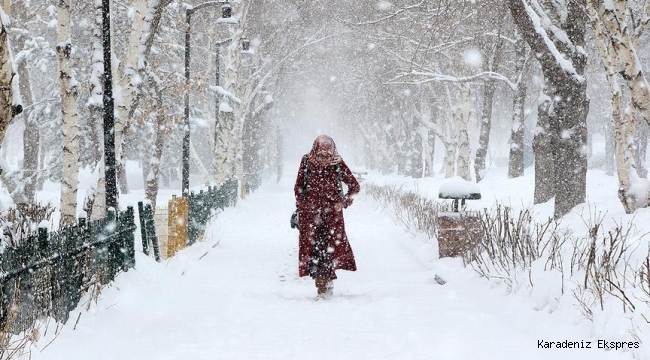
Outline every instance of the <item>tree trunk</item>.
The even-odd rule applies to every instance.
[[[481,112],[481,118],[478,147],[476,151],[474,162],[474,166],[476,181],[479,182],[485,177],[486,160],[489,147],[491,128],[491,122],[495,88],[495,80],[489,78],[484,80],[483,84],[483,102]],[[491,63],[486,55],[483,61],[483,71],[490,71],[497,72],[502,57],[503,39],[496,39]]]
[[[147,0],[137,0],[132,8],[134,12],[127,45],[125,58],[118,70],[121,75],[116,79],[119,79],[121,91],[116,92],[123,97],[116,102],[115,133],[115,151],[117,163],[116,170],[121,193],[128,193],[128,184],[126,178],[123,151],[125,131],[129,126],[129,113],[137,93],[138,62],[141,55],[141,49],[140,45],[147,8]]]
[[[587,0],[588,6],[592,7],[597,12],[604,30],[607,34],[615,56],[621,69],[620,73],[631,91],[632,103],[633,107],[637,110],[639,115],[650,125],[650,85],[644,75],[642,66],[637,54],[637,50],[630,35],[631,30],[628,29],[627,12],[627,0],[613,0],[614,9],[606,7],[604,3],[599,2],[595,5],[593,0]]]
[[[97,178],[97,182],[93,204],[91,213],[90,218],[91,221],[103,219],[107,216],[106,207],[106,190],[105,173],[105,169],[104,162],[102,157],[96,166]]]
[[[22,115],[25,122],[25,129],[23,135],[23,179],[25,200],[30,203],[35,203],[36,187],[38,176],[38,155],[40,139],[38,119],[32,115],[31,107],[33,103],[33,95],[31,89],[30,76],[24,61],[19,64],[18,69],[20,80],[19,88],[20,88],[25,111]]]
[[[162,125],[165,121],[165,115],[161,113],[158,113],[158,121],[157,119],[158,128],[156,131],[156,139],[154,147],[154,150],[151,161],[150,171],[145,179],[146,183],[146,198],[150,201],[155,213],[157,196],[159,189],[159,172],[164,146],[165,133]]]
[[[213,165],[215,170],[215,181],[217,186],[221,186],[225,181],[236,176],[240,181],[243,175],[242,160],[242,142],[245,110],[241,103],[241,97],[243,93],[243,82],[241,44],[243,35],[243,28],[249,4],[243,1],[235,1],[233,5],[233,17],[238,19],[237,25],[228,25],[231,41],[227,48],[224,67],[224,89],[232,96],[225,96],[219,108],[224,113],[219,116],[220,122],[218,130],[218,136],[215,156]]]
[[[77,94],[76,81],[72,72],[71,59],[72,45],[70,41],[71,37],[70,24],[71,0],[66,0],[59,1],[57,19],[58,26],[56,47],[59,69],[59,80],[61,97],[63,148],[63,164],[61,188],[61,222],[64,226],[76,223],[78,167],[79,154],[78,133],[79,116],[76,102]]]
[[[168,120],[166,114],[170,111],[165,106],[162,93],[154,80],[150,77],[150,83],[156,94],[156,102],[155,131],[154,129],[155,138],[154,147],[148,173],[145,178],[145,197],[151,202],[154,213],[156,212],[157,195],[159,191],[160,173],[160,167],[162,163],[162,158],[166,139],[169,133],[168,124]]]
[[[495,87],[494,80],[488,79],[484,81],[483,101],[481,113],[481,119],[479,139],[479,144],[476,153],[474,163],[475,174],[477,182],[479,182],[484,178],[485,172],[485,166],[491,130],[491,119]]]
[[[601,56],[606,78],[612,99],[612,121],[614,132],[614,141],[616,168],[619,180],[619,185],[618,196],[627,214],[632,213],[637,209],[637,201],[635,193],[631,191],[632,183],[632,179],[637,177],[636,168],[633,157],[634,151],[635,120],[634,111],[630,114],[624,114],[622,93],[618,83],[616,71],[616,50],[612,42],[609,40],[604,28],[598,18],[596,9],[590,4],[588,8],[590,13],[597,41],[597,45]]]
[[[586,119],[588,107],[588,100],[586,94],[586,81],[583,75],[586,62],[586,54],[579,49],[584,49],[585,19],[584,6],[577,0],[567,1],[561,29],[557,27],[558,39],[555,33],[546,32],[543,28],[536,27],[529,12],[538,11],[521,0],[509,0],[508,4],[513,18],[541,65],[547,85],[555,95],[553,112],[550,121],[550,130],[554,134],[553,155],[554,166],[555,206],[554,216],[558,218],[566,214],[575,206],[584,202],[586,195],[587,160],[584,150],[586,143]],[[563,54],[557,53],[560,48]]]
[[[447,178],[452,177],[456,175],[456,153],[458,145],[457,135],[455,133],[451,133],[454,126],[448,125],[444,134],[440,137],[445,147],[444,166],[445,177]],[[447,119],[447,123],[454,122],[451,119]]]
[[[472,181],[472,178],[470,170],[470,148],[468,130],[469,121],[472,111],[472,103],[470,89],[466,83],[461,84],[461,107],[458,109],[456,119],[457,121],[456,126],[458,130],[458,175],[465,180]]]
[[[97,173],[97,182],[95,186],[95,192],[89,217],[89,220],[98,220],[106,217],[106,192],[105,173],[103,157],[103,97],[104,91],[102,83],[103,71],[104,66],[103,51],[102,24],[103,23],[102,14],[102,2],[99,0],[95,2],[95,21],[93,25],[92,42],[93,51],[92,60],[93,66],[90,79],[90,95],[87,104],[91,124],[93,148],[95,152],[94,156],[96,159],[94,172]]]
[[[637,171],[639,176],[643,178],[647,178],[648,171],[646,166],[647,160],[648,135],[649,127],[645,122],[640,121],[637,123],[636,148],[636,153],[635,162],[637,166]]]
[[[4,20],[9,18],[3,14],[0,14],[0,42],[0,88],[3,89],[0,93],[0,144],[2,143],[6,134],[6,130],[8,125],[16,114],[16,109],[13,103],[13,93],[12,82],[14,74],[8,38],[6,28],[10,24],[4,24]]]
[[[423,137],[422,136],[423,128],[418,122],[414,121],[413,126],[414,128],[412,132],[413,143],[412,144],[410,164],[411,170],[411,176],[414,178],[422,178],[424,169],[423,165],[424,147]]]
[[[552,94],[547,94],[541,93],[542,99],[538,106],[538,118],[533,140],[533,148],[535,160],[535,177],[534,204],[544,203],[552,199],[555,193],[554,184],[553,180],[554,176],[553,149],[552,147],[554,134],[551,133],[550,126],[552,100]]]
[[[516,44],[516,58],[515,73],[518,77],[517,88],[513,101],[513,118],[511,128],[510,148],[509,155],[508,178],[514,178],[519,177],[524,175],[524,108],[527,89],[526,85],[523,79],[525,71],[525,65],[527,56],[526,45],[525,41],[521,35],[518,34]]]
[[[614,132],[611,120],[605,122],[605,155],[605,171],[607,175],[614,175],[615,167],[615,153],[614,136]]]

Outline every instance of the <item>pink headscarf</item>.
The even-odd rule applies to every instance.
[[[308,155],[309,157],[310,163],[316,166],[320,167],[324,166],[317,160],[316,155],[321,154],[328,154],[331,158],[331,162],[327,165],[335,165],[341,162],[341,158],[338,153],[336,149],[336,145],[334,141],[330,136],[326,135],[320,135],[315,139],[311,150]]]

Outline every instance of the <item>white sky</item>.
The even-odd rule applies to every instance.
[[[280,183],[269,181],[235,207],[227,209],[210,224],[204,240],[163,263],[157,263],[138,251],[136,269],[120,275],[88,312],[82,304],[53,342],[54,324],[32,349],[31,360],[190,359],[194,360],[259,359],[370,359],[375,360],[518,359],[632,359],[629,352],[592,349],[538,349],[538,341],[594,341],[598,339],[634,341],[632,336],[619,330],[628,324],[625,319],[606,319],[596,328],[581,317],[568,294],[559,304],[553,301],[554,287],[535,277],[536,290],[507,294],[503,287],[479,278],[473,270],[463,268],[458,260],[437,258],[437,244],[424,236],[408,232],[402,224],[397,225],[364,191],[345,213],[347,230],[358,265],[358,272],[339,271],[332,299],[314,301],[316,289],[310,278],[297,278],[297,231],[289,228],[289,217],[294,207],[292,188],[295,175],[292,165],[285,165],[285,175]],[[505,169],[493,170],[481,186],[483,199],[469,204],[479,208],[503,195],[532,194],[532,176],[505,181]],[[442,176],[419,181],[371,173],[364,184],[402,184],[406,190],[417,189],[424,195],[436,193],[443,180]],[[593,202],[613,205],[616,200],[615,186],[615,179],[591,171],[589,189]],[[132,194],[121,198],[123,206],[141,197],[136,183]],[[434,280],[435,275],[442,276],[448,283],[439,286]],[[541,206],[540,216],[551,209]],[[519,195],[521,205],[529,197]],[[136,248],[141,249],[138,233]]]

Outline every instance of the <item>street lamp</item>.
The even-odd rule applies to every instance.
[[[110,0],[102,0],[102,19],[103,53],[104,68],[103,81],[104,88],[103,99],[103,117],[104,139],[104,157],[105,175],[106,197],[106,206],[107,210],[113,208],[117,213],[117,197],[115,155],[114,113],[114,102],[112,88],[111,54],[110,23]]]
[[[186,23],[185,46],[185,76],[187,87],[184,98],[185,107],[184,116],[185,116],[182,161],[182,196],[189,196],[189,172],[190,167],[189,163],[190,151],[190,119],[189,94],[190,72],[190,51],[191,29],[191,18],[193,13],[203,8],[221,6],[222,14],[222,18],[227,19],[231,17],[232,11],[228,1],[209,1],[186,9]],[[222,22],[225,23],[233,23],[231,22]]]

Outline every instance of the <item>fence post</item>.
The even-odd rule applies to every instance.
[[[125,253],[124,251],[124,257],[123,270],[127,272],[129,268],[135,268],[135,249],[134,244],[135,240],[134,233],[136,228],[134,218],[134,209],[132,206],[128,206],[126,211],[124,215],[124,229],[121,230],[125,232],[123,236]]]
[[[116,259],[115,248],[111,239],[114,235],[116,228],[115,218],[116,219],[115,209],[111,207],[108,211],[104,226],[103,233],[104,237],[102,249],[105,254],[106,258],[108,274],[107,277],[103,283],[106,284],[114,279],[116,272]]]
[[[144,211],[145,217],[144,222],[144,226],[146,234],[146,240],[142,241],[151,241],[154,253],[154,257],[157,262],[160,262],[159,246],[155,231],[154,217],[152,208],[151,204],[147,204]]]
[[[144,202],[140,201],[138,202],[139,218],[140,226],[142,243],[143,247],[143,251],[148,257],[149,255],[148,239],[147,236],[145,222],[147,217],[147,213],[146,215],[143,208],[143,203]]]
[[[39,249],[45,249],[47,248],[48,236],[48,231],[46,227],[39,227],[38,230],[38,243]]]
[[[168,221],[169,233],[167,251],[167,258],[172,257],[177,251],[186,247],[188,243],[188,228],[189,198],[185,196],[181,197],[177,197],[173,196],[169,203],[169,216]]]
[[[196,240],[198,230],[196,224],[197,220],[197,216],[199,216],[200,208],[199,210],[200,195],[195,195],[195,193],[191,191],[189,198],[189,202],[187,218],[188,235],[186,247],[194,244]]]

